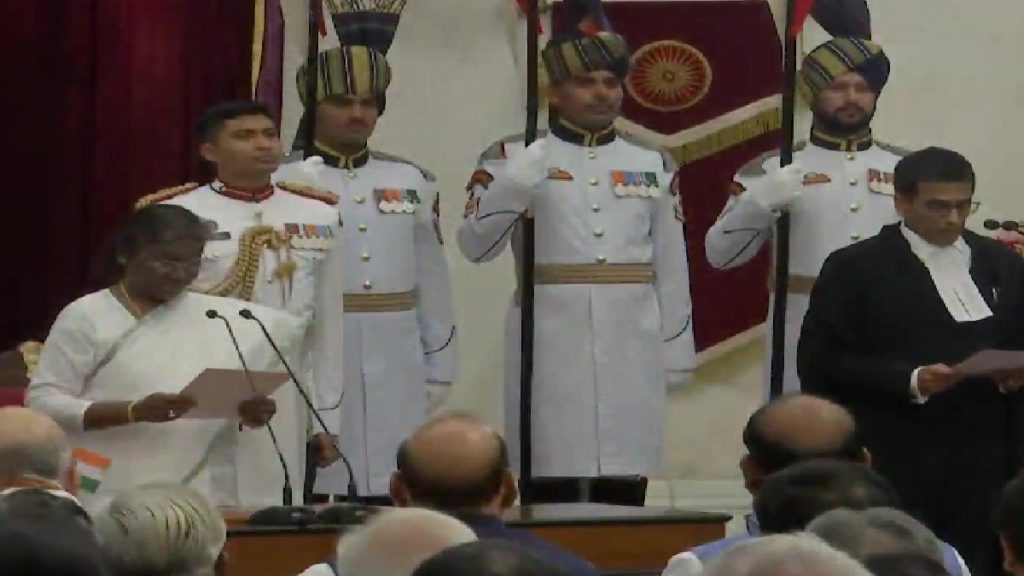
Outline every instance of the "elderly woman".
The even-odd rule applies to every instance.
[[[196,491],[186,486],[153,484],[139,487],[120,493],[100,512],[94,516],[94,523],[101,540],[108,567],[112,576],[219,576],[224,573],[224,547],[226,540],[226,525],[221,515]]]

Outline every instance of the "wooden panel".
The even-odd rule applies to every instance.
[[[327,560],[335,552],[338,535],[329,533],[305,533],[262,535],[229,533],[226,549],[228,553],[226,576],[296,576],[310,566]]]

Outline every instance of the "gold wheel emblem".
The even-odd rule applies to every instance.
[[[710,88],[712,79],[712,70],[707,60],[701,52],[692,46],[678,41],[666,40],[647,44],[633,55],[631,71],[626,81],[626,88],[633,98],[645,107],[664,112],[678,111],[692,106],[702,100]]]

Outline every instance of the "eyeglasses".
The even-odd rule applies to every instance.
[[[969,215],[976,213],[980,205],[980,201],[968,200],[955,202],[934,199],[928,200],[924,203],[925,209],[937,216],[947,216],[954,210],[961,214]]]

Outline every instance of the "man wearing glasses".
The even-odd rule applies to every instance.
[[[941,148],[928,148],[902,158],[894,170],[895,207],[902,221],[885,227],[875,236],[832,253],[825,261],[813,289],[800,336],[797,363],[803,390],[841,403],[854,414],[860,434],[876,469],[896,487],[906,510],[925,522],[937,535],[960,551],[973,574],[996,574],[996,539],[990,520],[991,507],[1004,483],[1014,475],[1020,463],[1024,400],[1022,370],[960,369],[957,364],[984,349],[1023,350],[1024,338],[1024,260],[1004,244],[966,230],[963,224],[974,208],[975,175],[971,165],[961,154]]]

